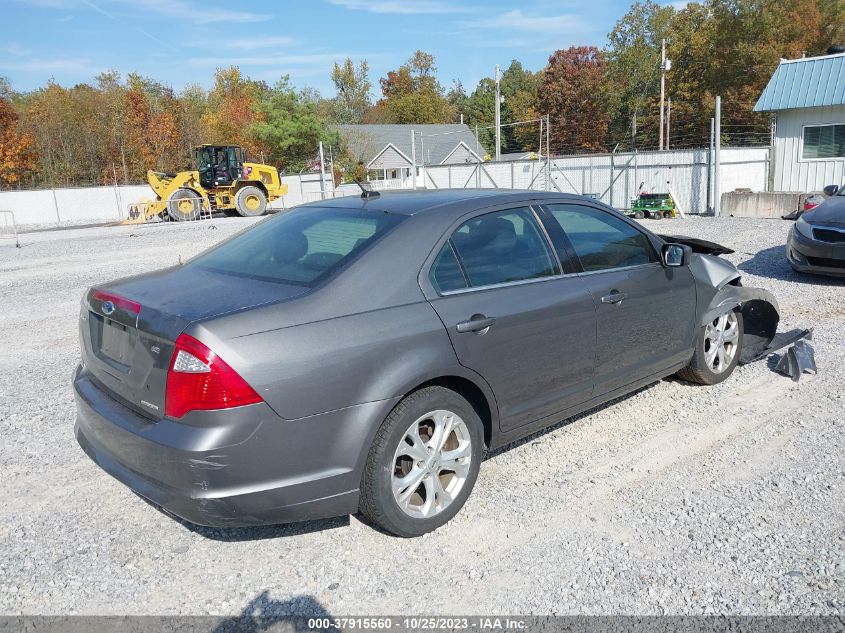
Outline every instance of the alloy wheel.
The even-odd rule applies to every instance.
[[[466,483],[470,468],[472,449],[471,437],[467,425],[459,415],[451,411],[438,409],[421,416],[406,430],[394,454],[391,484],[394,499],[403,512],[414,518],[430,518],[440,513],[452,503]]]
[[[739,331],[736,313],[732,311],[715,318],[705,326],[704,341],[704,353],[705,361],[710,370],[716,374],[722,373],[730,367],[737,352]]]

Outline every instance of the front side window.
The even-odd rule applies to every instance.
[[[471,287],[485,286],[550,276],[558,273],[553,257],[528,207],[491,213],[473,218],[459,227],[452,235],[452,241]]]
[[[802,159],[821,159],[845,157],[845,123],[836,125],[806,126],[804,132]]]
[[[658,261],[656,252],[646,236],[623,220],[609,213],[591,207],[569,204],[549,205],[548,209],[565,233],[572,245],[580,261],[584,271],[588,272],[646,264]]]
[[[312,286],[342,266],[404,219],[401,215],[382,213],[370,213],[340,209],[309,208],[301,211],[296,211],[265,221],[225,242],[216,248],[190,261],[188,265],[228,274],[297,285]]]

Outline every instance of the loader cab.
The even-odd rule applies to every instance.
[[[232,146],[223,146],[203,145],[195,149],[195,163],[200,175],[200,182],[203,187],[209,189],[222,186],[230,186],[233,182],[242,178],[243,170],[243,164],[246,158],[245,152],[243,148]]]

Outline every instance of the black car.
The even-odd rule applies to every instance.
[[[786,258],[795,271],[824,275],[845,277],[845,186],[841,187],[832,186],[824,190],[832,195],[816,207],[801,214],[790,230],[786,246]]]

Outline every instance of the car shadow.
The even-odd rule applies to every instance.
[[[317,519],[285,524],[262,526],[238,527],[211,527],[194,524],[175,515],[153,502],[136,493],[139,498],[158,511],[179,524],[187,530],[207,539],[222,542],[243,542],[292,537],[350,526],[350,515],[321,519]]]
[[[753,256],[749,259],[737,265],[737,269],[761,277],[814,285],[839,286],[845,286],[845,278],[830,277],[799,272],[793,270],[786,258],[784,244],[762,250],[756,253],[745,253]]]
[[[257,633],[269,630],[280,624],[285,624],[283,630],[297,632],[313,631],[313,627],[308,626],[308,619],[334,620],[332,614],[314,597],[310,595],[301,596],[285,600],[276,600],[269,597],[269,592],[265,590],[249,602],[239,614],[220,620],[209,633]]]

